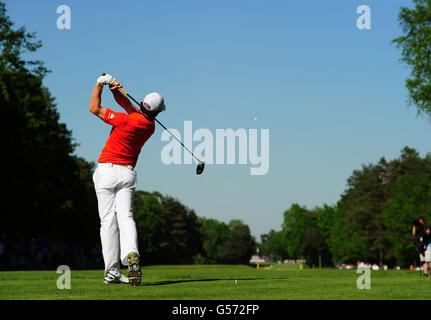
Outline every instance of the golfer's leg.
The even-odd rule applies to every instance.
[[[129,187],[117,190],[116,199],[116,205],[117,219],[120,232],[120,240],[121,260],[124,265],[127,265],[127,256],[131,251],[139,255],[138,248],[138,240],[136,226],[133,216],[132,208],[133,204],[133,200],[135,188]]]
[[[100,233],[102,248],[102,252],[105,265],[105,273],[107,273],[113,266],[119,262],[120,258],[119,236],[117,220],[115,210],[115,192],[108,189],[97,188],[96,191],[98,201],[99,213],[101,224],[100,229]]]
[[[111,168],[98,167],[93,177],[98,203],[98,208],[100,220],[100,233],[102,248],[102,252],[105,265],[105,275],[112,267],[112,266],[118,263],[120,258],[119,235],[115,209],[115,183],[111,169]]]

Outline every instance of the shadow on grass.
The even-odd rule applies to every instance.
[[[240,281],[261,280],[287,280],[287,278],[238,278],[240,279],[236,278],[228,279],[225,278],[221,279],[203,279],[183,280],[162,281],[158,281],[149,283],[144,283],[140,285],[143,286],[156,286],[174,284],[182,283],[201,282],[222,281],[236,281],[234,280]]]

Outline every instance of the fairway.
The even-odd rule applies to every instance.
[[[143,268],[143,281],[141,287],[131,287],[127,285],[107,285],[102,282],[103,270],[79,271],[71,271],[71,289],[59,290],[56,285],[59,275],[54,271],[10,271],[0,272],[0,300],[27,300],[64,299],[87,300],[91,299],[103,300],[132,299],[147,300],[293,300],[319,300],[346,299],[350,300],[369,299],[431,299],[431,280],[419,276],[418,272],[405,270],[371,271],[371,290],[359,290],[356,286],[357,279],[360,275],[354,270],[322,269],[299,269],[297,265],[275,265],[271,270],[263,269],[258,270],[247,266],[213,265],[196,265],[182,266],[151,266]]]

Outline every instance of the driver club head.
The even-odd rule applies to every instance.
[[[199,175],[204,171],[205,163],[201,161],[200,161],[196,169],[196,174]]]

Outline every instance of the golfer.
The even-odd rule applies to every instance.
[[[133,217],[132,208],[134,192],[137,184],[135,166],[142,147],[155,131],[155,124],[154,120],[158,113],[166,109],[163,97],[157,93],[152,93],[146,96],[142,102],[143,106],[140,110],[134,107],[128,99],[117,90],[123,87],[110,75],[106,74],[98,78],[92,93],[89,108],[92,113],[108,124],[112,126],[109,137],[98,160],[98,165],[94,173],[93,177],[98,203],[98,209],[101,222],[100,233],[105,269],[105,283],[130,283],[133,287],[140,284],[142,275],[139,260],[138,241],[136,227]],[[127,113],[116,112],[107,108],[101,107],[101,96],[104,85],[109,85],[116,101]],[[120,272],[120,262],[128,267],[128,278]]]

